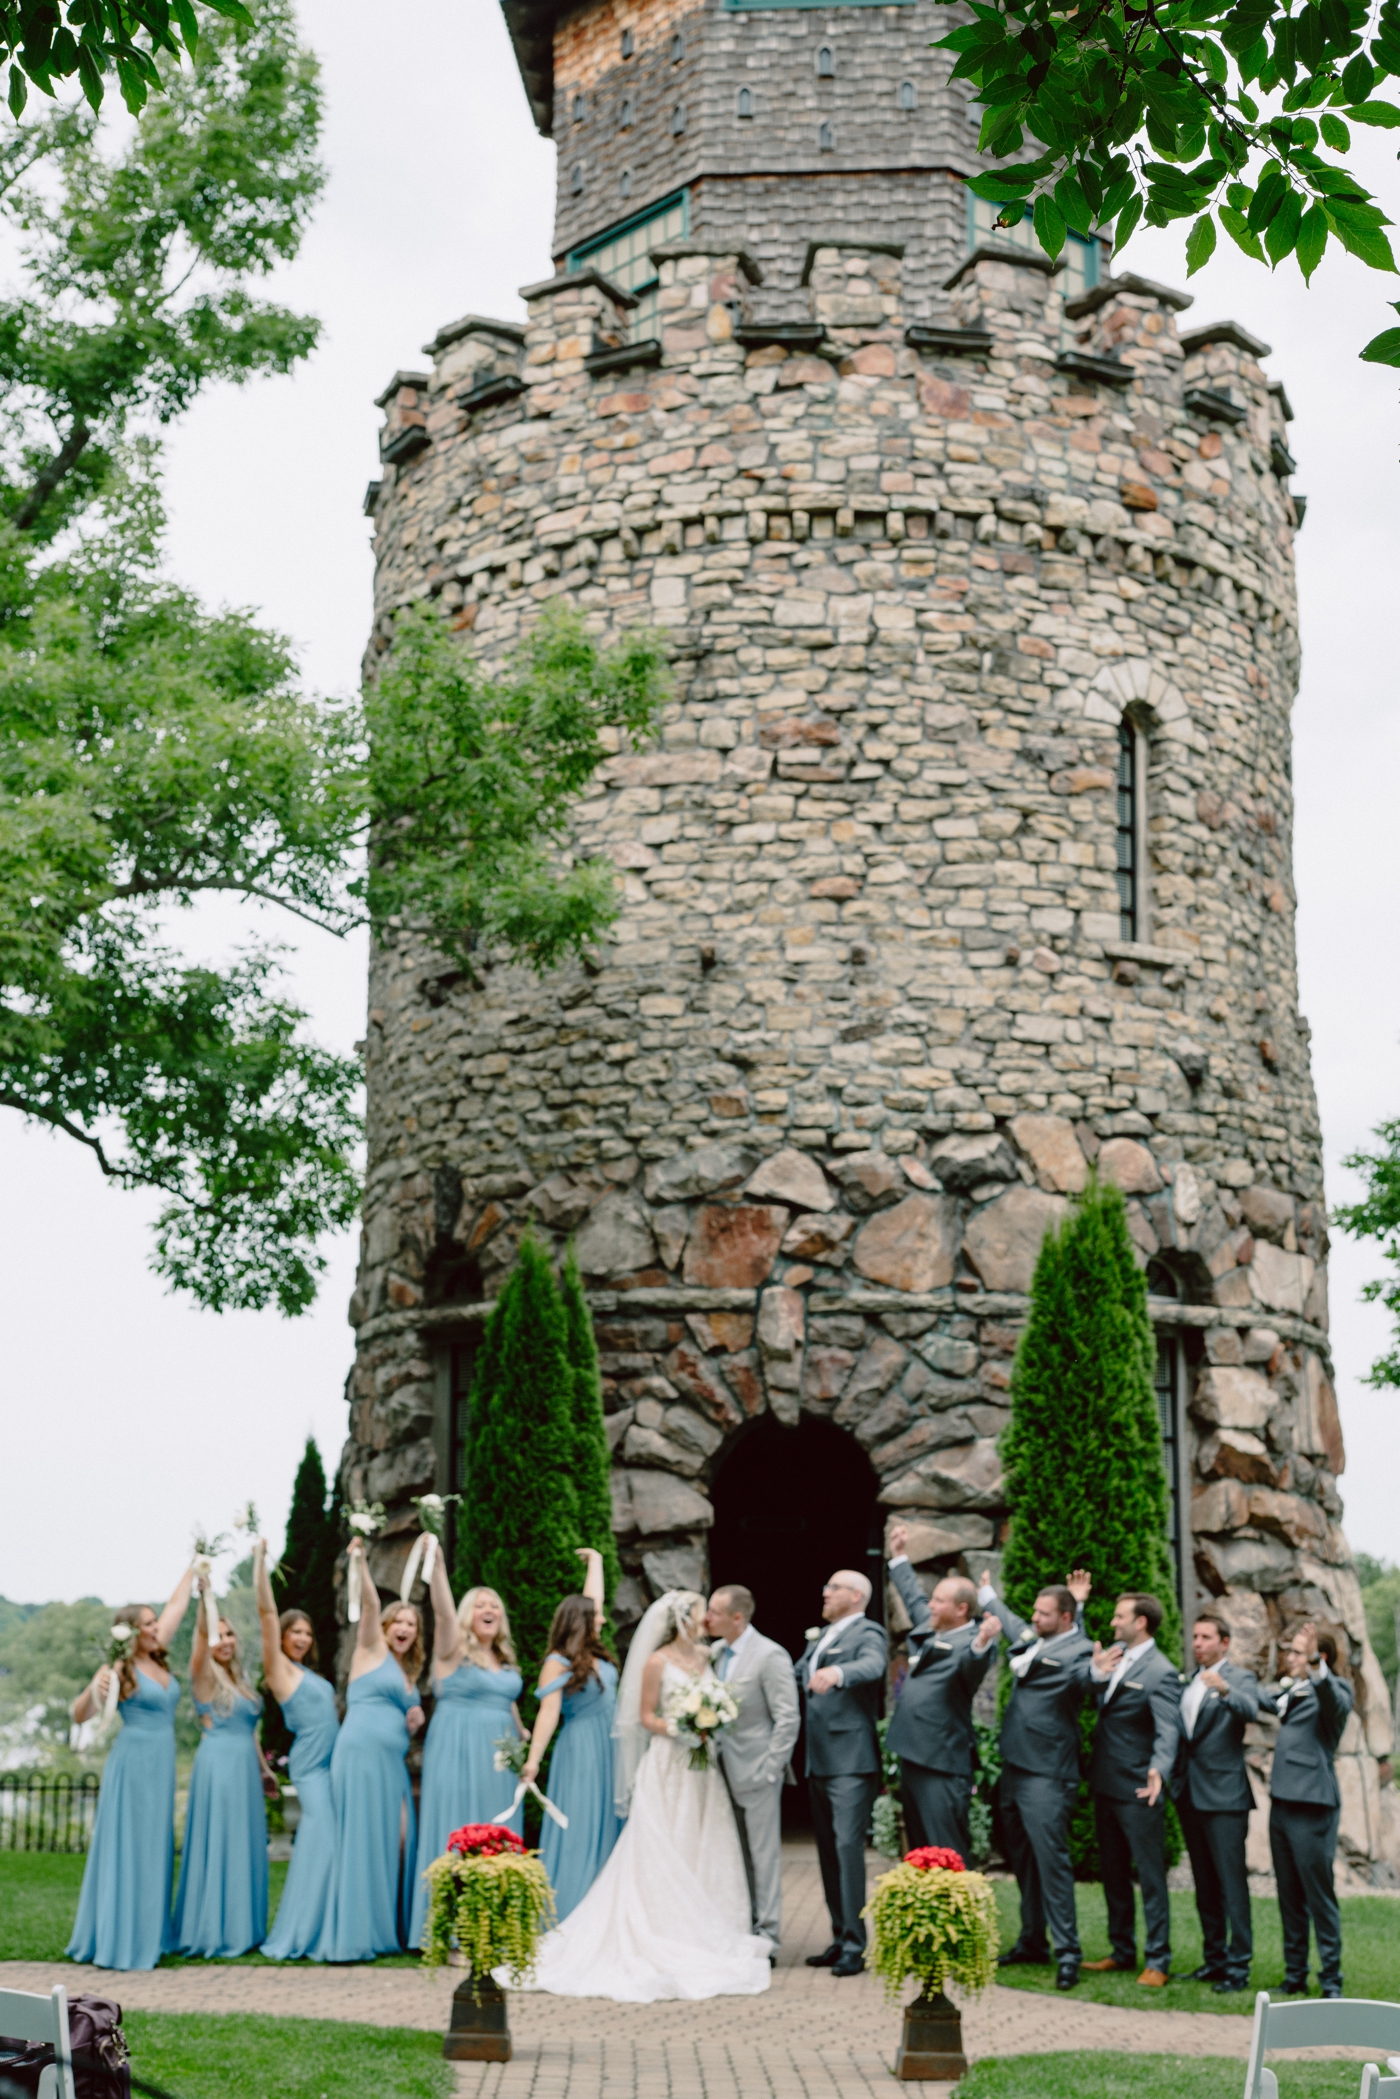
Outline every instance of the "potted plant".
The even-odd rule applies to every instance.
[[[999,1937],[994,1891],[985,1875],[967,1870],[959,1853],[942,1847],[925,1847],[908,1852],[902,1862],[876,1881],[867,1910],[874,1927],[872,1967],[883,1978],[888,1998],[896,1999],[906,1979],[914,1976],[921,1985],[919,1996],[906,2006],[895,2074],[902,2079],[957,2080],[967,2071],[958,2009],[943,1992],[948,1981],[977,1993],[994,1980]]]
[[[429,1908],[423,1946],[426,1966],[445,1965],[457,1950],[471,1971],[454,1993],[451,2019],[442,2050],[451,2059],[509,2061],[512,2053],[504,1993],[493,1971],[504,1968],[517,1985],[533,1972],[540,1938],[554,1918],[553,1894],[540,1856],[512,1832],[497,1824],[466,1825],[450,1835],[446,1853],[428,1865]]]

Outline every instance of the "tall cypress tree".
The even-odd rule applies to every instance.
[[[459,1585],[489,1584],[505,1599],[528,1690],[544,1658],[550,1621],[561,1596],[579,1590],[581,1530],[575,1476],[574,1381],[570,1365],[565,1311],[548,1255],[533,1237],[527,1236],[487,1325],[473,1383],[466,1439],[465,1489],[457,1566]]]
[[[1001,1442],[1011,1526],[1002,1569],[1006,1595],[1015,1610],[1028,1617],[1038,1590],[1064,1581],[1073,1566],[1088,1567],[1095,1584],[1086,1612],[1086,1630],[1107,1645],[1114,1603],[1125,1590],[1145,1590],[1159,1597],[1166,1615],[1157,1641],[1172,1656],[1180,1656],[1180,1620],[1168,1525],[1168,1493],[1154,1385],[1155,1339],[1147,1311],[1145,1280],[1135,1261],[1121,1191],[1094,1178],[1060,1230],[1045,1237],[1033,1274],[1029,1320],[1017,1352],[1011,1383],[1013,1415]],[[1083,1785],[1071,1832],[1071,1848],[1080,1877],[1098,1877],[1092,1810]],[[1093,1707],[1086,1702],[1083,1736],[1086,1753],[1092,1740]],[[1179,1852],[1180,1836],[1173,1828],[1168,1849]]]
[[[334,1569],[338,1548],[338,1529],[334,1510],[328,1506],[328,1488],[322,1460],[315,1439],[309,1436],[295,1477],[282,1560],[270,1579],[279,1610],[295,1607],[306,1612],[312,1623],[318,1645],[320,1673],[333,1680],[338,1636],[334,1591]]]
[[[603,1558],[606,1601],[611,1602],[622,1572],[611,1520],[610,1453],[604,1423],[600,1366],[593,1324],[574,1250],[570,1243],[562,1275],[561,1291],[566,1322],[569,1361],[573,1378],[574,1474],[583,1542],[599,1551]]]

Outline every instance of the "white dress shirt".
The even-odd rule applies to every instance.
[[[1193,1676],[1182,1695],[1181,1706],[1181,1717],[1183,1730],[1187,1739],[1192,1739],[1200,1710],[1209,1689],[1204,1680],[1205,1670],[1201,1669]]]
[[[737,1661],[753,1634],[753,1626],[750,1622],[735,1639],[727,1644],[718,1659],[716,1673],[722,1681],[727,1681],[734,1673]]]
[[[821,1656],[834,1639],[850,1625],[853,1619],[864,1618],[865,1614],[863,1610],[848,1615],[829,1624],[819,1640],[811,1658],[809,1677],[822,1665]],[[839,1665],[831,1665],[834,1669],[839,1682],[844,1684],[844,1673]]]
[[[1031,1646],[1020,1654],[1009,1656],[1010,1667],[1018,1679],[1024,1677],[1032,1663],[1042,1654],[1048,1652],[1058,1645],[1077,1636],[1077,1626],[1066,1632],[1052,1636],[1048,1639],[1038,1638]]]
[[[1136,1646],[1126,1651],[1109,1676],[1104,1702],[1109,1702],[1120,1683],[1132,1668],[1138,1665],[1155,1646],[1155,1640],[1149,1637]]]

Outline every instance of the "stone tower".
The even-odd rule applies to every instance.
[[[1093,242],[1060,267],[968,212],[972,124],[930,43],[943,19],[930,0],[900,6],[506,0],[534,116],[561,144],[556,272],[525,289],[525,324],[466,315],[385,392],[372,665],[401,606],[427,597],[489,664],[558,593],[607,631],[646,622],[666,630],[677,682],[659,749],[619,753],[577,812],[580,848],[615,861],[625,910],[605,947],[544,980],[490,963],[469,979],[392,921],[374,947],[367,1048],[371,1152],[344,1488],[395,1512],[378,1550],[391,1574],[412,1529],[411,1493],[457,1486],[470,1361],[485,1310],[525,1228],[576,1242],[597,1316],[613,1436],[624,1626],[662,1586],[748,1580],[769,1631],[796,1640],[830,1564],[879,1553],[885,1516],[912,1517],[926,1573],[993,1561],[1005,1522],[997,1441],[1036,1248],[1096,1164],[1125,1190],[1159,1336],[1158,1384],[1184,1606],[1214,1598],[1261,1674],[1304,1615],[1344,1634],[1359,1695],[1341,1758],[1344,1850],[1364,1876],[1395,1851],[1389,1714],[1341,1521],[1342,1442],[1328,1356],[1322,1152],[1294,959],[1289,713],[1299,674],[1285,393],[1235,322],[1178,331],[1186,296],[1108,267]]]

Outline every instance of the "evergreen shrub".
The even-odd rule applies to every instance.
[[[582,1542],[602,1553],[606,1603],[611,1603],[622,1572],[612,1525],[611,1458],[604,1422],[601,1376],[594,1327],[572,1243],[568,1250],[561,1278],[561,1293],[566,1322],[568,1355],[573,1379],[574,1470]]]

